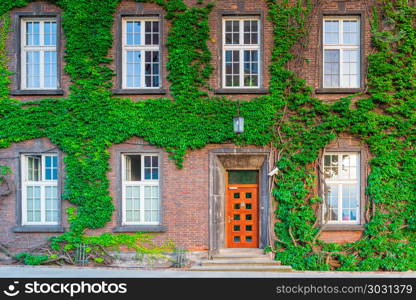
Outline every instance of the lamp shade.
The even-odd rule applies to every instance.
[[[234,132],[237,134],[243,133],[244,131],[244,118],[239,116],[240,117],[237,117],[233,118],[233,122]]]

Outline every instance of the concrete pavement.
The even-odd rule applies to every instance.
[[[0,266],[0,278],[96,278],[247,278],[342,278],[416,278],[416,272],[311,272],[313,271],[299,272],[296,271],[290,272],[203,272],[172,269],[147,270],[134,268],[130,269],[122,268],[115,268],[61,267],[39,266],[34,267],[26,266],[10,266]]]

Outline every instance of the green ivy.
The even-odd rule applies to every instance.
[[[277,201],[276,215],[280,221],[275,224],[276,238],[276,258],[301,270],[389,270],[416,269],[415,230],[416,189],[415,172],[416,154],[414,149],[415,133],[416,84],[415,63],[416,38],[415,21],[416,7],[406,1],[374,1],[373,42],[378,52],[369,56],[368,83],[368,93],[362,95],[354,107],[350,96],[333,104],[326,104],[311,96],[309,87],[292,72],[285,68],[285,64],[294,57],[290,51],[296,42],[303,38],[306,32],[304,28],[311,10],[311,1],[300,1],[294,6],[288,1],[269,1],[270,16],[274,25],[276,45],[272,70],[277,79],[274,83],[276,90],[283,91],[285,104],[284,122],[279,126],[276,147],[282,150],[277,164],[280,170],[275,182],[273,193]],[[327,244],[319,240],[320,229],[314,205],[322,201],[310,193],[316,181],[315,166],[321,150],[341,132],[350,133],[368,144],[373,157],[370,162],[371,170],[367,185],[367,195],[370,201],[369,210],[371,217],[361,240],[344,246]],[[379,24],[379,19],[391,25],[389,30],[384,30]],[[337,264],[331,264],[330,260],[335,260]]]
[[[63,9],[62,24],[66,42],[65,71],[71,79],[70,94],[67,98],[51,99],[22,103],[9,98],[5,43],[10,27],[9,9],[26,6],[30,1],[3,0],[0,6],[0,126],[0,147],[34,138],[47,137],[65,153],[66,176],[64,197],[78,207],[70,216],[71,231],[52,240],[55,246],[73,244],[74,240],[82,239],[85,228],[101,228],[110,220],[114,209],[109,192],[109,154],[107,149],[134,136],[142,137],[151,144],[166,149],[181,168],[186,150],[203,148],[206,144],[232,142],[243,145],[265,145],[270,143],[278,149],[278,168],[273,195],[277,201],[275,233],[278,240],[273,247],[277,259],[298,269],[323,270],[403,270],[416,268],[415,234],[416,224],[415,186],[416,158],[414,147],[416,120],[415,6],[404,0],[386,1],[374,0],[373,44],[378,51],[368,57],[368,92],[353,104],[350,96],[329,105],[311,96],[311,88],[285,65],[296,57],[293,46],[305,42],[308,20],[316,2],[310,0],[268,0],[269,17],[274,27],[274,45],[271,67],[270,94],[241,104],[241,114],[246,120],[246,132],[238,136],[233,133],[231,121],[237,110],[237,103],[224,97],[209,97],[207,82],[212,72],[211,55],[206,44],[209,37],[208,16],[214,6],[198,0],[197,5],[190,7],[181,0],[150,0],[137,2],[153,2],[163,8],[170,23],[167,33],[168,63],[168,78],[173,99],[162,98],[136,102],[129,99],[113,97],[111,91],[113,73],[109,66],[108,52],[113,42],[111,29],[119,0],[64,0],[50,1]],[[343,246],[323,243],[320,239],[315,207],[322,201],[310,192],[316,180],[314,166],[321,150],[343,131],[355,135],[368,145],[373,155],[367,189],[371,219],[361,241]],[[107,235],[97,239],[97,243],[108,246],[132,243],[127,236]],[[330,260],[337,260],[338,266],[329,265]],[[382,27],[384,23],[390,24],[387,30]]]

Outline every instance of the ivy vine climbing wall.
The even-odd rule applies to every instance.
[[[67,98],[39,100],[24,104],[9,98],[9,84],[5,45],[10,25],[9,11],[13,8],[26,6],[30,1],[3,0],[0,6],[1,23],[0,38],[0,147],[7,147],[12,143],[46,136],[65,153],[65,197],[78,208],[69,216],[72,231],[54,239],[55,243],[71,242],[87,228],[101,228],[110,220],[114,209],[109,192],[109,182],[106,175],[109,169],[109,154],[107,150],[112,144],[123,142],[133,136],[140,136],[153,145],[165,148],[181,168],[186,150],[201,148],[210,143],[234,142],[238,144],[265,145],[271,142],[278,150],[277,165],[280,171],[276,177],[273,195],[276,200],[276,244],[271,247],[279,260],[298,269],[329,269],[328,257],[339,261],[339,270],[395,270],[416,269],[415,231],[416,227],[415,181],[416,159],[414,146],[415,136],[415,66],[415,6],[404,0],[386,1],[376,0],[372,25],[374,45],[378,51],[369,57],[368,92],[354,107],[348,97],[330,105],[311,96],[311,89],[286,66],[294,57],[290,49],[307,34],[306,25],[314,0],[283,0],[267,1],[275,39],[271,72],[270,94],[241,104],[241,115],[247,120],[245,133],[238,136],[233,133],[231,120],[236,111],[236,102],[224,97],[209,97],[206,92],[208,79],[212,72],[211,55],[207,46],[209,35],[208,16],[214,5],[201,0],[191,7],[186,5],[183,0],[150,0],[137,2],[154,2],[163,8],[171,25],[167,34],[168,61],[167,66],[172,99],[162,98],[136,102],[129,99],[113,97],[111,90],[113,73],[109,66],[108,52],[114,42],[111,31],[115,10],[120,0],[62,0],[50,1],[63,9],[62,24],[66,40],[65,71],[71,79],[70,94]],[[317,214],[312,205],[321,203],[321,199],[311,193],[315,178],[313,165],[317,160],[320,151],[341,132],[348,132],[359,137],[368,144],[373,155],[367,191],[370,202],[371,218],[362,240],[349,245],[326,244],[319,240],[319,227],[316,222]],[[379,21],[387,20],[393,24],[387,32]]]

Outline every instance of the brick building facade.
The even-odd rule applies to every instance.
[[[110,193],[116,208],[111,221],[102,229],[89,231],[90,235],[105,232],[153,232],[158,241],[172,240],[179,247],[191,250],[214,250],[227,247],[227,216],[225,212],[228,198],[227,172],[235,170],[257,171],[258,204],[257,221],[258,238],[256,247],[263,247],[270,243],[273,205],[269,191],[270,179],[268,175],[274,164],[268,147],[242,147],[231,144],[211,145],[199,150],[188,151],[183,169],[177,169],[174,162],[168,159],[167,152],[151,145],[138,137],[110,147]],[[15,250],[32,248],[42,243],[46,238],[69,229],[65,209],[70,206],[67,200],[60,199],[65,174],[62,157],[66,154],[60,152],[47,138],[13,144],[10,148],[0,149],[0,164],[9,166],[13,169],[12,182],[12,192],[0,202],[0,242]],[[290,66],[313,87],[315,95],[323,101],[332,101],[365,88],[366,57],[371,51],[368,1],[334,1],[319,1],[319,6],[315,7],[308,25],[310,34],[308,48],[298,47],[305,60],[294,63]],[[231,98],[248,100],[268,92],[270,77],[268,69],[270,64],[273,44],[273,28],[267,17],[267,4],[265,0],[247,0],[241,1],[228,0],[216,2],[209,19],[211,34],[208,45],[211,52],[214,71],[209,81],[211,95],[224,95]],[[47,2],[35,1],[26,6],[11,10],[13,31],[8,35],[7,46],[10,72],[12,70],[11,96],[20,101],[31,101],[41,99],[68,96],[70,80],[64,71],[65,39],[60,28],[61,8]],[[164,11],[156,4],[131,1],[121,1],[114,16],[113,32],[114,40],[109,55],[113,60],[111,67],[115,71],[113,91],[115,95],[129,98],[139,101],[153,97],[170,96],[166,67],[167,56],[166,35],[169,23],[164,17]],[[24,89],[21,85],[23,76],[21,40],[23,19],[32,22],[36,19],[55,20],[58,40],[56,44],[58,85],[53,89]],[[158,51],[158,74],[152,76],[158,78],[158,86],[145,89],[123,87],[124,77],[123,36],[125,20],[159,20],[158,31],[160,42],[152,51]],[[338,140],[330,144],[324,152],[332,153],[332,159],[339,153],[347,154],[356,153],[358,164],[351,167],[358,169],[358,179],[351,184],[358,188],[356,201],[359,212],[350,212],[356,208],[347,207],[351,214],[324,225],[320,238],[326,241],[341,243],[350,242],[360,238],[366,221],[365,210],[365,180],[368,173],[368,149],[357,140],[349,136],[340,136]],[[33,164],[38,161],[42,170],[53,169],[55,165],[47,166],[49,158],[46,152],[58,158],[56,183],[59,203],[55,222],[33,225],[23,221],[23,204],[28,195],[22,190],[29,185],[22,184],[25,164]],[[226,49],[234,47],[224,42],[225,20],[257,20],[258,30],[251,28],[258,36],[258,45],[229,51],[256,51],[257,61],[252,59],[252,80],[258,84],[254,87],[228,87],[224,80],[227,76],[224,62]],[[146,224],[125,221],[128,216],[123,213],[123,205],[135,198],[124,199],[124,183],[131,193],[140,190],[141,184],[129,184],[132,180],[123,181],[126,170],[123,159],[130,162],[143,155],[141,181],[147,169],[158,174],[155,178],[149,175],[158,189],[157,196],[140,196],[140,204],[157,199],[159,203],[157,209],[150,205],[149,214],[155,212]],[[326,49],[343,52],[334,46],[340,42],[325,46],[323,39],[326,19],[341,26],[357,26],[358,30],[345,29],[345,39],[352,31],[358,39],[344,51],[358,51],[358,62],[351,58],[340,62],[325,61],[323,53]],[[351,81],[357,80],[357,84],[334,86],[329,71],[330,88],[324,84],[325,71],[323,63],[354,66],[360,70],[343,73]],[[147,165],[147,157],[158,157],[157,166]],[[146,216],[146,211],[132,209],[132,213],[137,212]],[[33,193],[31,200],[34,206],[36,201]],[[30,172],[36,173],[34,164]],[[194,1],[185,1],[191,6]]]

